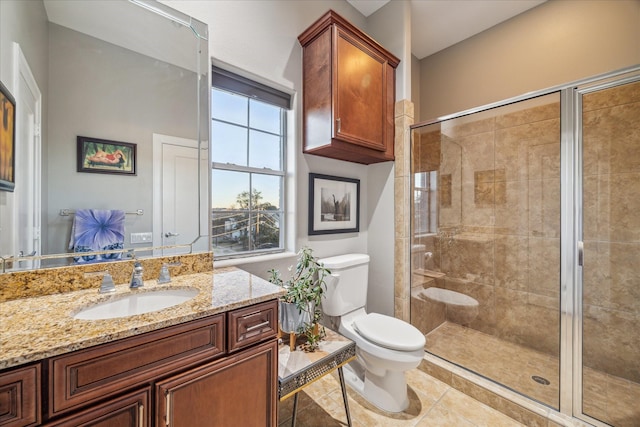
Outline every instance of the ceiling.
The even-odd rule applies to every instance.
[[[411,6],[411,32],[412,54],[421,59],[437,52],[509,19],[544,2],[546,0],[410,0]],[[370,15],[386,4],[390,0],[346,0],[366,17]]]

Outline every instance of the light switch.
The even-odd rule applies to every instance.
[[[130,244],[150,243],[153,241],[152,232],[143,232],[139,233],[131,233],[130,236]]]

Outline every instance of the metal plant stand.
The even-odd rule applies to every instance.
[[[319,350],[309,353],[299,350],[292,350],[288,344],[280,344],[279,351],[278,392],[279,400],[283,401],[294,395],[292,426],[295,427],[298,398],[298,392],[317,380],[337,369],[343,397],[348,426],[352,426],[342,366],[356,358],[356,347],[354,342],[343,336],[325,327],[326,337],[321,341]]]

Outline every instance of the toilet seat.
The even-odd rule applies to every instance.
[[[425,344],[425,336],[418,329],[406,322],[395,318],[377,313],[371,313],[354,320],[353,324],[354,330],[364,338],[378,345],[389,349],[403,351],[413,351],[423,349]]]

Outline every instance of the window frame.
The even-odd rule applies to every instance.
[[[438,220],[438,205],[437,201],[438,193],[438,175],[437,171],[422,171],[414,174],[413,181],[413,203],[415,212],[426,212],[425,218],[426,222],[426,228],[422,228],[422,223],[418,225],[416,220],[414,236],[425,236],[437,234]],[[416,182],[417,175],[423,175],[424,179],[424,186],[418,186]],[[425,209],[419,209],[419,205]],[[420,193],[420,198],[417,197]]]
[[[249,209],[228,209],[220,210],[210,207],[212,220],[210,225],[212,248],[215,248],[214,217],[221,212],[232,215],[247,215],[248,229],[251,230],[254,218],[261,213],[275,214],[279,215],[279,236],[277,248],[250,248],[253,242],[249,241],[249,250],[224,254],[214,255],[215,260],[227,260],[275,254],[285,252],[287,221],[286,215],[287,155],[288,124],[287,119],[291,103],[290,95],[254,81],[214,66],[211,90],[212,97],[216,90],[247,98],[248,102],[246,126],[214,118],[213,109],[211,113],[211,127],[216,122],[242,127],[246,130],[247,157],[246,162],[247,166],[213,161],[213,135],[211,139],[212,158],[211,163],[211,174],[216,170],[240,172],[248,174],[249,182]],[[250,154],[250,135],[252,130],[271,135],[278,136],[280,140],[280,169],[264,168],[249,166]],[[255,210],[252,206],[253,178],[255,174],[280,177],[279,205],[277,210]],[[251,127],[251,99],[280,108],[280,128],[278,134],[268,131]],[[212,195],[216,185],[212,178]],[[241,92],[247,88],[253,89],[247,93]]]

